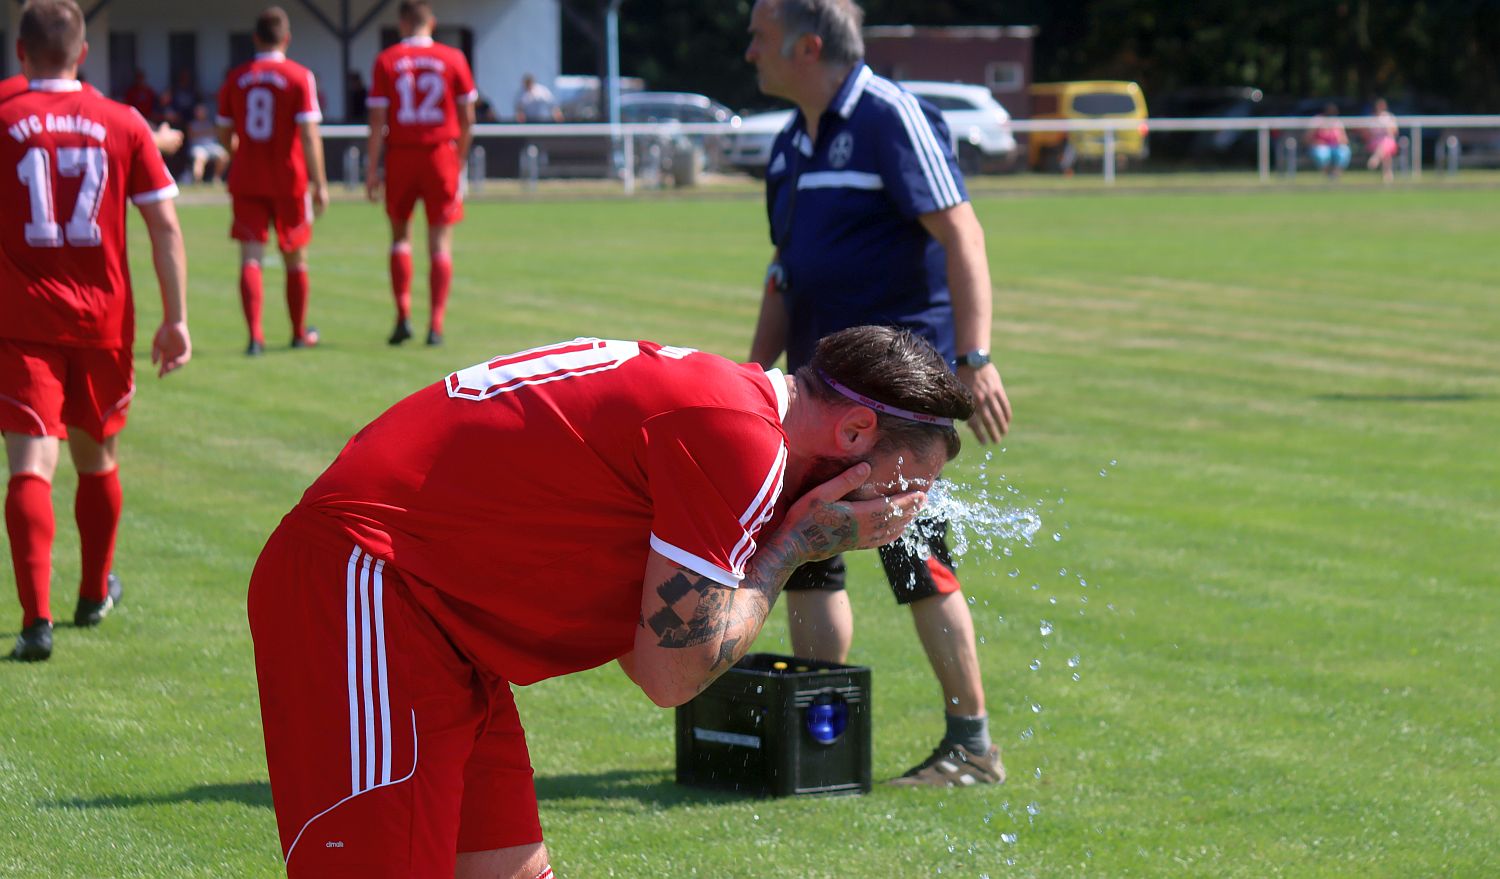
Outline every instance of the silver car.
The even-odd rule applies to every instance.
[[[967,175],[989,170],[1012,170],[1019,156],[1018,146],[1010,125],[1011,116],[984,86],[968,84],[924,81],[903,81],[899,85],[933,104],[941,113],[950,130],[961,170]],[[728,148],[727,160],[730,165],[757,177],[762,177],[770,160],[770,152],[776,137],[791,121],[795,111],[781,110],[744,117]]]

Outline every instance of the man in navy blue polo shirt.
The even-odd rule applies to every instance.
[[[775,252],[749,357],[768,367],[786,352],[791,370],[807,363],[819,337],[862,323],[902,326],[927,339],[946,357],[977,399],[971,426],[981,443],[998,442],[1007,430],[1011,411],[1000,376],[989,357],[993,303],[983,233],[967,197],[946,126],[936,109],[875,74],[863,63],[862,10],[851,0],[758,0],[751,14],[746,60],[755,66],[761,92],[793,101],[799,111],[775,142],[767,170],[767,206]],[[1004,781],[1004,768],[990,736],[971,616],[945,543],[937,537],[926,560],[895,547],[882,550],[881,560],[898,601],[911,607],[919,636],[943,691],[946,733],[934,753],[893,784],[963,786]],[[798,656],[843,662],[852,643],[852,613],[844,588],[844,561],[837,557],[800,569],[786,588],[793,648]]]

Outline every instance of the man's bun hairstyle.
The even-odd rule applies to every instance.
[[[885,326],[860,326],[832,333],[819,342],[810,364],[798,370],[797,379],[820,400],[831,403],[852,402],[829,386],[823,376],[877,402],[914,413],[959,421],[972,417],[975,405],[973,396],[929,342],[905,329]],[[876,448],[883,450],[895,447],[917,448],[936,440],[942,440],[949,461],[958,454],[962,443],[954,426],[928,423],[876,411],[880,439]]]

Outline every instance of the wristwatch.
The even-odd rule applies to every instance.
[[[984,349],[977,349],[966,353],[958,357],[957,362],[959,365],[977,369],[992,362],[989,352]]]

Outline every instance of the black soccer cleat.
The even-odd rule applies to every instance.
[[[441,333],[430,329],[427,334],[426,343],[429,346],[441,346],[443,343],[443,338]]]
[[[320,334],[316,327],[308,326],[301,336],[297,336],[293,338],[290,344],[291,348],[296,349],[311,348],[319,344],[320,338]]]
[[[258,339],[251,339],[245,351],[246,356],[253,357],[259,356],[263,354],[265,349],[264,342]]]
[[[24,628],[18,636],[13,650],[10,655],[13,659],[24,662],[45,661],[51,657],[53,646],[52,623],[45,619],[39,619],[30,626]]]
[[[80,598],[75,610],[74,623],[77,628],[93,627],[100,624],[105,616],[118,604],[122,593],[122,585],[120,579],[111,571],[107,577],[108,585],[107,595],[103,601],[96,601]]]
[[[399,318],[388,340],[388,345],[397,346],[412,338],[413,335],[409,320]]]

